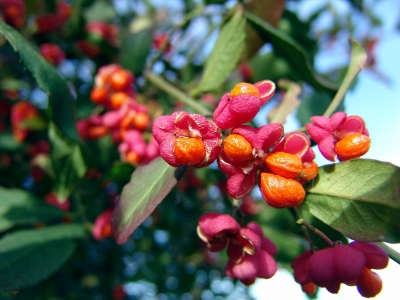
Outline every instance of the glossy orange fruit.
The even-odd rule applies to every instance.
[[[360,157],[368,152],[371,143],[371,139],[367,136],[363,134],[358,133],[352,134],[345,137],[339,141],[335,145],[335,151],[340,161],[344,161]]]
[[[238,134],[230,134],[225,138],[223,147],[224,153],[225,153],[227,157],[236,162],[242,162],[250,160],[253,156],[252,154],[253,148],[253,147],[250,142],[249,142],[242,136]]]
[[[230,97],[232,98],[239,95],[246,94],[253,95],[259,97],[260,97],[260,93],[257,87],[253,85],[248,83],[241,82],[237,84],[236,84],[230,93]]]
[[[179,138],[175,139],[174,144],[174,153],[176,160],[177,165],[195,165],[201,163],[204,159],[206,153],[205,148],[203,143],[200,139],[196,138],[182,137],[184,138]]]
[[[266,203],[273,207],[278,208],[282,208],[294,206],[298,205],[302,203],[305,197],[305,191],[303,187],[297,180],[285,178],[281,176],[269,173],[261,173],[260,182],[260,188],[264,199]]]
[[[360,294],[364,297],[369,298],[374,297],[379,294],[382,289],[382,281],[379,275],[369,269],[365,267],[357,280],[357,288]]]
[[[295,178],[299,175],[303,168],[303,164],[300,158],[296,155],[284,152],[275,152],[277,153],[272,153],[266,157],[265,161],[270,171],[275,174],[287,178]]]

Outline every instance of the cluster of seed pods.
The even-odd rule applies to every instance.
[[[147,106],[141,104],[136,101],[136,94],[133,87],[134,79],[134,75],[129,71],[116,64],[112,64],[100,68],[95,78],[95,85],[91,91],[90,97],[93,102],[105,108],[105,111],[101,114],[92,115],[78,122],[78,131],[83,139],[97,139],[109,134],[117,145],[122,160],[134,164],[145,164],[159,155],[159,149],[158,145],[152,137],[149,141],[146,141],[143,134],[149,127],[151,120],[149,115]]]
[[[317,286],[324,287],[331,293],[338,293],[341,284],[345,284],[349,286],[356,286],[361,296],[368,298],[377,296],[382,288],[382,281],[379,275],[370,269],[382,269],[386,267],[388,263],[388,254],[379,246],[375,244],[359,242],[356,241],[346,245],[339,243],[334,244],[333,247],[327,248],[313,252],[310,250],[305,251],[292,261],[291,267],[294,269],[294,275],[295,281],[301,285],[304,292],[308,294],[314,294],[316,290]]]
[[[314,179],[318,174],[318,167],[314,160],[315,154],[311,147],[310,137],[316,141],[322,153],[328,160],[335,161],[337,157],[341,161],[360,157],[368,151],[370,143],[367,130],[361,117],[337,113],[330,118],[324,117],[311,117],[312,124],[306,126],[309,136],[301,132],[290,133],[285,136],[282,124],[274,123],[255,128],[244,123],[252,121],[264,104],[274,96],[275,84],[271,81],[266,80],[253,84],[239,83],[230,92],[223,95],[210,121],[202,115],[179,111],[156,119],[152,129],[154,137],[160,148],[160,154],[168,164],[175,167],[190,165],[198,168],[205,167],[216,161],[221,171],[228,176],[227,191],[233,199],[243,199],[247,197],[257,184],[265,202],[270,206],[276,208],[296,207],[305,199],[306,193],[303,187],[306,182]],[[228,261],[225,271],[227,276],[241,281],[247,285],[253,284],[256,278],[270,278],[276,273],[276,263],[272,256],[276,254],[276,248],[272,242],[265,237],[259,224],[251,222],[245,227],[239,225],[233,217],[225,214],[207,212],[200,217],[197,231],[199,236],[207,245],[209,251],[218,252],[227,248]],[[341,283],[357,285],[362,296],[367,296],[379,292],[377,287],[373,293],[365,287],[374,273],[369,273],[371,268],[379,268],[365,263],[372,245],[359,243],[348,247],[344,246],[321,250],[313,254],[310,250],[300,257],[312,258],[309,265],[312,270],[302,277],[306,279],[301,282],[305,291],[315,291],[317,285],[325,287],[332,292],[337,292]],[[357,269],[348,280],[337,279],[334,274],[335,266],[326,273],[333,278],[329,283],[312,280],[322,274],[315,275],[319,268],[324,268],[319,261],[319,255],[331,259],[335,253],[343,250],[347,253],[356,252],[362,261],[357,265]],[[302,261],[301,270],[305,269],[302,258],[293,261],[296,275],[298,260]],[[381,254],[385,252],[377,246],[381,250],[376,250]]]

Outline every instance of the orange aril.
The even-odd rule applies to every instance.
[[[369,298],[374,297],[379,294],[382,289],[382,281],[379,275],[369,269],[365,267],[364,268],[360,276],[358,277],[357,282],[357,288],[360,294],[364,297]]]
[[[150,123],[150,118],[148,114],[144,112],[138,112],[134,118],[132,122],[133,122],[134,129],[135,128],[141,131],[145,131],[148,127]]]
[[[135,152],[134,151],[130,151],[126,154],[125,158],[127,162],[134,164],[139,164],[141,160],[140,156]]]
[[[231,134],[225,138],[224,143],[223,150],[227,157],[236,162],[242,162],[247,161],[253,157],[252,153],[253,149],[253,147],[250,142],[249,142],[242,136],[238,134]]]
[[[102,87],[95,87],[91,90],[90,97],[91,101],[97,104],[102,104],[107,101],[108,95],[108,90]]]
[[[303,168],[303,164],[300,158],[296,155],[284,152],[276,152],[268,155],[265,161],[270,171],[275,174],[287,178],[294,178],[299,175]]]
[[[177,165],[195,165],[201,163],[204,159],[206,153],[205,148],[203,143],[200,139],[196,138],[183,137],[175,139],[174,144],[174,153],[176,160]]]
[[[319,170],[318,165],[313,161],[309,162],[307,162],[303,163],[303,168],[300,173],[299,178],[300,179],[307,181],[314,179],[318,174]]]
[[[133,77],[132,73],[126,70],[122,69],[118,69],[111,74],[110,79],[110,83],[113,89],[117,91],[120,91],[124,90],[129,87],[130,84],[133,83]]]
[[[104,136],[108,133],[108,128],[104,126],[92,126],[87,129],[87,135],[89,139],[96,139],[100,138]]]
[[[367,136],[363,134],[358,133],[352,134],[345,137],[339,141],[335,145],[335,151],[340,161],[344,161],[360,157],[368,152],[371,143],[371,139]]]
[[[253,85],[248,83],[241,82],[237,84],[236,84],[230,93],[230,97],[232,98],[239,95],[246,94],[253,95],[257,97],[260,97],[260,93],[257,87]]]
[[[269,173],[261,173],[260,183],[260,187],[263,197],[267,204],[273,207],[277,208],[281,208],[294,206],[298,205],[302,203],[305,197],[305,191],[302,185],[296,180],[292,179],[288,179],[281,176]]]
[[[117,93],[113,93],[110,98],[110,105],[112,109],[119,109],[122,105],[124,103],[129,100],[130,97],[125,93],[123,92],[115,92]]]
[[[309,295],[315,294],[317,289],[317,287],[314,283],[310,281],[311,282],[309,282],[305,284],[301,285],[302,289],[303,292]]]

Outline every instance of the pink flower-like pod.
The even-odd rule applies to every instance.
[[[238,264],[229,259],[225,269],[225,274],[229,277],[233,279],[239,279],[242,283],[246,285],[250,285],[254,283],[257,277],[266,279],[270,278],[275,275],[277,269],[277,265],[275,259],[266,251],[261,249],[253,255],[245,254],[242,260]]]
[[[96,219],[93,226],[92,231],[92,236],[97,240],[101,240],[111,236],[112,235],[111,230],[111,224],[110,224],[113,211],[113,210],[114,209],[110,208],[101,213]]]
[[[256,233],[251,230],[247,228],[241,228],[238,233],[230,238],[230,241],[227,249],[227,253],[230,260],[236,263],[240,262],[246,253],[250,255],[254,255],[261,247],[261,239]]]
[[[313,254],[311,250],[306,250],[308,251],[303,252],[292,261],[291,266],[292,267],[294,271],[293,275],[296,282],[302,285],[306,284],[310,282],[310,280],[308,276],[308,263],[309,259],[312,255]]]
[[[238,126],[244,123],[251,121],[257,114],[262,106],[274,95],[275,89],[275,85],[272,81],[264,80],[253,85],[259,90],[259,96],[248,94],[241,94],[231,97],[231,93],[227,93],[223,95],[217,107],[214,112],[213,117],[214,122],[222,129],[227,129]]]
[[[303,133],[299,132],[295,132],[287,135],[280,143],[276,145],[272,151],[272,153],[280,152],[284,152],[296,155],[301,158],[303,163],[312,161],[315,157],[315,152],[309,147],[311,146],[310,139]]]
[[[389,260],[388,255],[379,245],[372,243],[368,243],[354,241],[354,242],[350,243],[349,246],[363,253],[366,259],[366,262],[365,267],[366,267],[370,269],[383,269],[387,267]]]
[[[366,261],[365,255],[359,251],[347,245],[339,245],[332,248],[326,248],[316,252],[309,258],[308,265],[308,275],[310,280],[317,285],[322,287],[326,287],[329,292],[336,293],[339,291],[341,283],[354,283],[363,271]]]
[[[337,157],[334,146],[336,143],[348,135],[357,133],[369,136],[368,130],[366,129],[364,120],[358,116],[351,116],[347,117],[347,114],[343,112],[339,112],[334,114],[329,118],[321,116],[317,116],[311,117],[312,124],[306,124],[306,129],[311,137],[318,145],[320,151],[323,156],[330,161],[335,161]]]
[[[261,239],[261,249],[268,252],[269,254],[273,256],[277,254],[277,248],[273,242],[269,239],[264,236],[261,226],[258,223],[254,222],[249,222],[246,227],[251,230],[258,235]]]
[[[237,235],[240,229],[240,226],[234,218],[229,215],[225,214],[221,214],[212,212],[209,212],[202,215],[199,219],[197,229],[198,236],[205,242],[207,242],[208,250],[212,252],[217,252],[223,250],[227,244],[230,237]]]
[[[179,138],[196,138],[203,144],[205,152],[204,158],[199,162],[190,164],[196,167],[204,167],[209,165],[214,162],[222,148],[222,139],[220,129],[211,121],[207,120],[204,116],[197,114],[190,114],[184,111],[176,111],[171,115],[158,117],[155,121],[152,128],[153,136],[160,146],[160,154],[166,162],[172,166],[177,167],[181,165],[177,160],[175,153],[175,140]]]
[[[268,124],[256,129],[250,126],[244,125],[232,129],[231,134],[237,134],[241,136],[250,143],[253,148],[252,152],[252,156],[249,160],[238,162],[231,159],[226,155],[224,151],[221,151],[218,160],[218,164],[222,172],[228,175],[228,183],[227,181],[228,192],[233,198],[240,199],[249,194],[255,185],[258,168],[262,163],[270,148],[278,143],[283,135],[283,129],[282,124]]]
[[[127,161],[131,163],[137,164],[141,163],[145,159],[147,150],[147,146],[145,141],[141,133],[137,130],[130,129],[126,132],[124,136],[122,141],[118,147],[118,150],[120,154],[122,161]],[[133,156],[133,160],[129,158]]]
[[[70,207],[70,203],[69,199],[67,199],[64,201],[62,203],[55,193],[48,193],[45,197],[45,202],[50,205],[54,206],[60,209],[61,210],[68,211]]]

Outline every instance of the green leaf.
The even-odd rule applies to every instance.
[[[5,151],[15,151],[19,149],[23,146],[23,144],[14,139],[12,132],[2,132],[0,135],[0,150]]]
[[[310,59],[306,51],[294,40],[290,37],[256,16],[250,13],[246,12],[245,15],[250,24],[258,33],[261,38],[266,42],[271,42],[274,48],[274,52],[286,59],[289,64],[300,77],[309,83],[315,88],[321,90],[326,90],[332,94],[336,92],[338,88],[337,86],[314,72]]]
[[[111,224],[113,234],[118,244],[122,244],[126,242],[135,229],[146,219],[168,194],[183,174],[187,167],[175,168],[169,165],[159,156],[147,165],[138,167],[132,175],[130,182],[124,187],[119,201],[114,209]]]
[[[75,248],[73,239],[86,237],[83,227],[77,224],[64,224],[40,229],[23,230],[11,233],[0,239],[0,291],[10,291],[34,285],[50,276],[61,267],[72,254]]]
[[[52,163],[53,171],[55,175],[55,186],[53,190],[61,201],[66,200],[77,183],[84,175],[86,171],[86,166],[81,145],[65,136],[63,136],[59,129],[51,122],[49,126],[49,138],[52,146],[50,154]]]
[[[34,224],[40,222],[48,222],[60,220],[65,213],[59,209],[46,204],[41,200],[29,193],[25,191],[17,189],[11,189],[0,187],[0,195],[1,199],[0,204],[0,231],[6,230],[18,225],[25,225]]]
[[[70,138],[76,140],[80,140],[75,126],[76,122],[74,105],[74,101],[71,96],[69,89],[65,82],[56,71],[28,42],[24,37],[19,34],[16,30],[0,21],[0,33],[2,33],[18,54],[26,67],[30,72],[40,88],[49,96],[49,113],[51,118],[64,134]]]
[[[119,64],[123,67],[133,72],[137,76],[141,75],[145,66],[146,62],[147,55],[149,54],[152,42],[152,34],[150,28],[146,28],[136,33],[127,33],[122,36],[122,41],[120,49],[120,53]]]
[[[241,11],[238,9],[227,23],[223,25],[213,50],[205,65],[202,78],[199,84],[191,93],[192,96],[199,93],[213,90],[219,87],[226,79],[236,66],[241,54],[245,41],[245,20]]]
[[[328,165],[321,168],[317,179],[308,184],[306,188],[308,192],[302,207],[322,221],[352,239],[360,241],[384,241],[393,243],[400,242],[400,223],[399,219],[400,209],[400,168],[388,163],[373,160],[359,159],[336,164]]]

